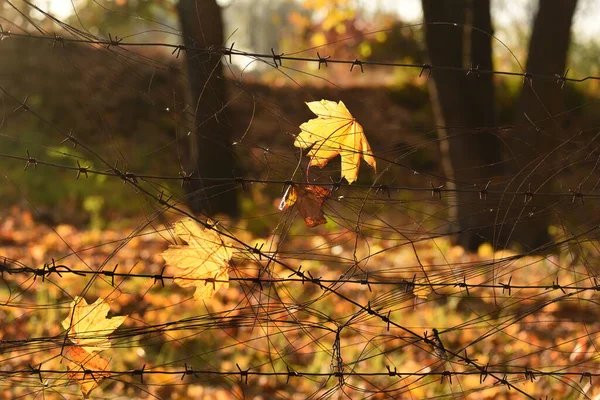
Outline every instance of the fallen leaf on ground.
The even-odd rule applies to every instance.
[[[98,298],[93,304],[88,305],[84,298],[76,296],[71,305],[71,309],[68,317],[62,321],[63,328],[68,330],[68,336],[71,341],[89,353],[96,351],[101,351],[110,348],[110,343],[107,337],[124,322],[127,316],[118,316],[111,318],[106,317],[111,308],[102,298]]]
[[[196,287],[194,294],[195,300],[211,298],[220,288],[229,288],[229,262],[232,256],[231,248],[224,244],[220,234],[214,229],[204,229],[195,221],[189,219],[175,223],[175,234],[188,245],[172,245],[165,251],[161,255],[165,260],[167,266],[178,268],[181,271],[174,275],[174,282],[181,287]]]
[[[309,227],[314,227],[323,224],[327,222],[322,208],[326,197],[330,194],[330,190],[320,186],[307,185],[303,186],[296,185],[292,185],[289,190],[284,202],[285,207],[289,207],[296,206],[300,215],[304,218],[305,224]]]
[[[91,354],[79,346],[72,346],[66,351],[63,357],[67,362],[67,378],[71,381],[78,383],[85,398],[88,398],[90,392],[98,386],[106,378],[110,377],[110,373],[104,371],[108,370],[109,365],[109,361],[103,358],[97,353]]]
[[[310,165],[322,168],[331,159],[339,154],[341,158],[341,177],[352,183],[357,180],[361,157],[376,171],[376,161],[362,127],[350,113],[342,101],[338,103],[327,100],[306,102],[312,112],[316,114],[317,118],[312,119],[300,125],[301,132],[296,138],[294,146],[304,149],[312,146],[307,155],[311,158]]]

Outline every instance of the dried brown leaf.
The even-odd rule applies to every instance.
[[[306,185],[304,186],[292,185],[289,193],[285,200],[285,204],[287,207],[296,206],[300,215],[304,218],[305,224],[309,227],[313,227],[327,223],[323,210],[324,201],[330,193],[330,190],[320,186]]]
[[[85,398],[88,398],[90,392],[94,389],[106,378],[110,377],[110,373],[104,371],[109,370],[109,361],[103,358],[97,353],[91,354],[80,346],[74,346],[68,348],[63,357],[67,362],[68,371],[67,376],[69,380],[78,383]]]

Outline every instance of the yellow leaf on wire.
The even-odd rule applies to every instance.
[[[224,244],[220,234],[215,229],[204,229],[196,222],[191,219],[175,223],[175,234],[188,245],[172,245],[161,254],[168,266],[177,268],[181,271],[174,275],[174,282],[181,287],[195,287],[194,300],[211,298],[220,288],[228,288],[230,261],[232,254],[231,248]]]
[[[107,337],[124,322],[127,316],[119,316],[111,318],[106,317],[111,308],[102,298],[98,298],[93,304],[88,305],[84,298],[76,296],[71,305],[71,310],[68,317],[62,321],[62,326],[68,330],[68,336],[71,341],[87,352],[91,354],[96,351],[101,351],[110,348],[110,343]]]
[[[350,113],[342,101],[338,103],[327,100],[306,102],[312,112],[316,114],[317,118],[312,119],[300,125],[301,132],[296,138],[294,146],[305,149],[312,146],[307,155],[311,158],[310,165],[322,168],[331,159],[339,154],[341,158],[341,176],[351,183],[357,180],[361,157],[376,171],[376,161],[362,127]]]

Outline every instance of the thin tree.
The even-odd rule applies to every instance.
[[[231,144],[232,133],[225,116],[226,88],[220,55],[201,51],[197,48],[219,47],[224,45],[222,13],[220,7],[215,0],[180,0],[178,8],[187,59],[188,74],[191,96],[191,111],[195,116],[188,150],[189,154],[185,161],[185,173],[194,172],[194,176],[201,179],[187,182],[184,186],[187,190],[189,205],[194,211],[212,215],[220,213],[237,216],[238,212],[237,192],[231,184],[222,180],[233,178],[235,173],[235,160]]]
[[[422,0],[424,18],[427,23],[425,36],[431,65],[473,68],[474,72],[468,75],[462,72],[444,71],[435,71],[429,85],[433,109],[437,124],[443,158],[442,162],[449,188],[478,185],[484,187],[488,181],[502,173],[502,149],[498,139],[489,130],[479,128],[495,126],[494,95],[494,86],[490,75],[477,76],[476,69],[492,69],[491,37],[481,32],[492,33],[489,0],[470,1],[466,0]],[[459,193],[450,201],[458,203],[456,207],[451,207],[451,219],[454,223],[452,231],[460,229],[457,239],[457,243],[469,249],[476,249],[483,241],[493,242],[495,214],[489,211],[490,206],[471,193]],[[459,23],[455,26],[447,22]]]

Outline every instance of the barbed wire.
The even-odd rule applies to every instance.
[[[32,34],[16,33],[3,29],[0,24],[0,40],[8,38],[29,39],[39,39],[51,41],[53,45],[71,43],[90,44],[104,46],[108,49],[118,47],[162,47],[173,49],[172,54],[178,58],[182,52],[190,50],[223,56],[228,58],[231,64],[231,57],[237,56],[263,60],[269,60],[269,64],[276,68],[283,67],[283,61],[296,62],[304,62],[317,64],[319,70],[322,66],[326,67],[330,64],[350,65],[350,72],[356,68],[363,72],[365,67],[370,66],[417,69],[419,78],[426,72],[428,77],[436,70],[443,71],[460,72],[476,78],[482,75],[497,75],[521,78],[528,81],[538,80],[555,81],[562,88],[566,82],[580,83],[592,80],[600,80],[600,76],[587,76],[579,78],[567,78],[568,71],[559,71],[555,74],[541,74],[535,73],[480,69],[477,65],[469,68],[426,64],[387,62],[352,59],[339,59],[323,56],[318,51],[316,57],[287,56],[283,53],[278,53],[272,48],[270,53],[250,52],[239,50],[234,48],[235,41],[228,47],[211,46],[207,47],[193,47],[177,44],[158,42],[127,42],[117,36],[113,37],[109,33],[109,39],[71,38],[54,35],[50,36]]]
[[[283,377],[290,378],[308,378],[312,377],[331,378],[358,377],[393,377],[400,378],[437,376],[442,377],[441,384],[446,380],[451,383],[451,376],[480,376],[482,384],[492,374],[500,375],[504,377],[498,384],[512,386],[505,378],[509,376],[523,376],[526,381],[534,382],[538,377],[573,377],[580,378],[581,383],[585,377],[592,383],[592,379],[600,376],[600,372],[576,371],[570,371],[563,368],[553,371],[527,366],[514,366],[502,364],[502,368],[494,369],[488,363],[483,371],[475,370],[465,371],[443,370],[437,370],[422,372],[391,370],[390,365],[386,366],[387,371],[373,372],[342,371],[328,372],[320,372],[298,371],[290,369],[286,371],[256,371],[251,368],[243,369],[237,364],[238,371],[231,371],[196,369],[188,365],[182,370],[161,370],[147,369],[145,365],[138,369],[120,370],[103,370],[85,369],[80,372],[91,377],[95,375],[111,378],[123,376],[139,376],[141,383],[145,383],[143,377],[147,375],[168,375],[181,376],[182,381],[185,377],[204,375],[239,376],[241,383],[247,384],[250,376],[260,376]],[[0,370],[0,376],[35,375],[43,382],[43,375],[56,374],[64,376],[65,370],[45,369],[29,365],[28,369],[16,370]]]
[[[164,281],[176,279],[184,281],[194,281],[212,284],[231,282],[244,282],[256,284],[261,287],[281,283],[304,283],[313,281],[323,284],[351,284],[365,286],[372,292],[371,286],[388,285],[405,287],[407,293],[417,288],[457,288],[464,289],[469,296],[469,289],[487,289],[500,290],[510,296],[513,290],[540,290],[544,292],[560,290],[564,295],[569,291],[583,292],[588,291],[600,292],[600,282],[593,278],[594,285],[581,285],[577,283],[560,284],[558,277],[549,284],[529,285],[521,285],[512,283],[512,275],[506,283],[469,283],[465,277],[462,281],[448,282],[426,282],[417,280],[416,274],[410,279],[377,279],[367,273],[366,277],[358,279],[349,278],[343,275],[338,279],[316,278],[311,275],[298,277],[293,277],[295,273],[287,277],[231,277],[227,279],[209,278],[196,278],[168,275],[164,274],[165,268],[158,274],[137,273],[129,272],[116,272],[117,264],[112,271],[96,271],[77,269],[73,269],[63,264],[56,265],[54,260],[50,263],[45,263],[42,268],[35,268],[26,266],[15,260],[0,256],[4,259],[0,266],[0,277],[6,272],[8,275],[19,274],[32,275],[36,280],[39,276],[43,281],[56,274],[60,279],[64,275],[91,276],[103,276],[111,279],[111,285],[115,286],[114,280],[116,277],[150,279],[156,284],[160,283],[164,288]],[[12,268],[9,264],[14,263],[20,265]]]
[[[138,183],[138,180],[163,180],[180,181],[182,187],[187,183],[193,181],[201,181],[219,183],[230,183],[239,185],[243,191],[247,191],[247,185],[256,183],[266,185],[309,186],[315,183],[286,179],[264,179],[243,177],[221,178],[201,178],[182,170],[177,176],[140,174],[119,170],[118,163],[110,170],[95,170],[88,165],[82,166],[78,159],[77,166],[71,166],[45,161],[31,155],[27,149],[26,156],[19,156],[0,153],[0,157],[24,162],[24,170],[36,170],[38,165],[67,170],[76,172],[75,178],[87,177],[91,174],[119,178],[125,183]],[[570,189],[566,192],[542,192],[534,190],[530,183],[526,190],[519,191],[504,189],[488,189],[492,181],[488,181],[484,187],[466,188],[455,187],[445,189],[444,185],[436,186],[430,182],[430,187],[417,187],[398,185],[376,184],[371,185],[355,183],[351,184],[340,181],[328,183],[321,183],[325,187],[329,187],[333,193],[341,188],[351,188],[372,190],[376,193],[391,198],[391,192],[419,192],[430,193],[432,197],[441,198],[444,193],[471,193],[479,196],[479,200],[486,201],[490,195],[506,195],[523,197],[525,204],[538,197],[551,197],[570,198],[572,203],[578,201],[583,204],[585,199],[600,200],[600,193],[588,192],[582,192],[582,184],[574,189]],[[69,140],[78,143],[75,137],[70,134]]]

